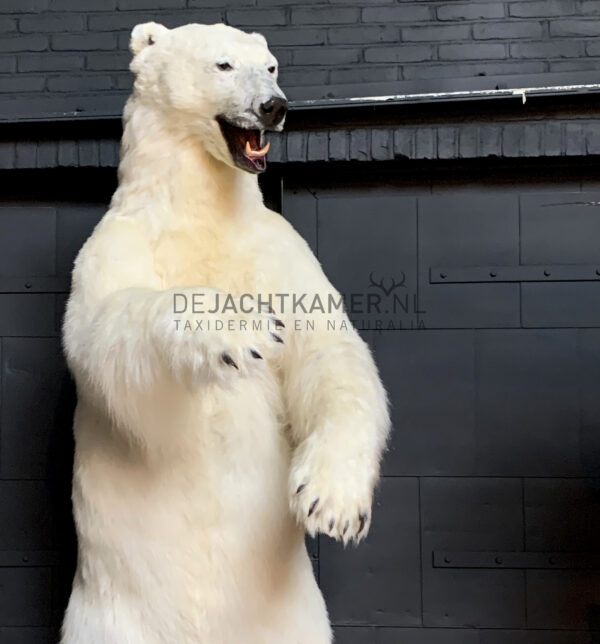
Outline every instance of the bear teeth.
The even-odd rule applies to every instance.
[[[265,146],[258,150],[252,150],[251,146],[249,141],[246,141],[245,150],[245,154],[248,158],[253,159],[265,157],[270,147],[270,142],[267,142]]]

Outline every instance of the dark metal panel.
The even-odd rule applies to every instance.
[[[5,294],[0,296],[0,336],[52,336],[57,334],[54,295]]]
[[[54,209],[45,207],[0,207],[0,238],[2,242],[2,251],[0,255],[0,276],[29,275],[47,276],[54,274],[55,240],[56,219]]]
[[[0,623],[6,626],[47,626],[51,624],[52,613],[51,611],[52,593],[51,572],[50,568],[0,568],[0,595],[3,599],[0,603]]]
[[[69,207],[63,206],[58,209],[57,218],[57,275],[70,275],[73,267],[73,262],[79,250],[107,209],[104,204],[82,205],[77,204]]]
[[[307,551],[311,560],[314,574],[318,584],[320,580],[319,559],[320,555],[319,550],[319,542],[318,537],[314,537],[314,538],[307,534],[305,536],[305,540]]]
[[[318,196],[318,255],[327,275],[338,290],[345,295],[348,312],[354,324],[360,328],[388,328],[391,323],[394,328],[416,327],[418,322],[415,307],[417,280],[416,242],[417,236],[416,198],[394,194],[371,191],[367,194],[342,194],[338,196]]]
[[[372,342],[375,357],[390,398],[394,430],[384,465],[384,473],[392,475],[467,475],[475,472],[476,464],[474,332],[470,330],[417,330],[400,333],[374,333]]]
[[[47,550],[53,548],[55,541],[53,524],[51,490],[47,482],[39,481],[0,481],[0,550]],[[9,622],[0,620],[1,624],[9,625]]]
[[[560,629],[564,628],[581,629],[598,628],[600,624],[600,573],[588,571],[527,571],[527,591],[528,625],[534,628]]]
[[[526,546],[528,550],[539,551],[550,550],[580,552],[600,552],[600,480],[584,479],[577,480],[555,479],[530,479],[525,481],[525,491]]]
[[[600,327],[600,284],[587,282],[576,283],[522,284],[522,321],[524,327]]]
[[[337,627],[335,631],[335,644],[479,644],[479,639],[477,631],[458,629],[394,628]]]
[[[581,407],[579,440],[581,468],[584,476],[600,478],[600,397],[598,393],[598,383],[600,383],[600,329],[581,329],[577,333],[579,360],[579,375],[580,381],[579,398]]]
[[[599,635],[581,631],[569,631],[527,630],[483,630],[479,631],[479,644],[597,644]]]
[[[377,496],[371,531],[366,541],[357,549],[351,548],[345,549],[325,536],[320,538],[320,578],[333,624],[402,625],[413,626],[421,624],[420,580],[419,561],[418,484],[417,479],[401,478],[385,478],[381,483]]]
[[[334,629],[334,640],[336,644],[381,644],[382,640],[381,635],[381,630],[373,627],[338,627]],[[393,629],[393,633],[397,640],[397,629]]]
[[[424,607],[423,618],[425,626],[456,628],[491,627],[524,628],[526,619],[525,606],[525,585],[522,571],[512,570],[445,570],[436,572],[436,576],[425,573],[423,578],[424,596]]]
[[[0,641],[3,644],[56,644],[57,635],[54,629],[44,628],[31,628],[19,627],[15,628],[7,627],[0,627]]]
[[[477,465],[480,473],[510,476],[575,476],[581,473],[579,450],[578,366],[576,332],[567,330],[524,331],[520,330],[480,330],[476,336],[476,411],[478,455]]]
[[[68,293],[59,293],[54,296],[55,300],[55,326],[59,335],[63,325],[64,316],[66,311],[66,307],[68,300]]]
[[[551,263],[576,264],[587,264],[600,263],[600,248],[597,241],[600,235],[600,193],[596,192],[565,194],[534,194],[521,196],[521,235],[522,239],[521,258],[523,263],[532,264]],[[529,284],[523,286],[522,295],[523,325],[527,327],[555,327],[600,326],[600,284]]]
[[[433,568],[433,550],[523,550],[522,490],[520,479],[424,478],[421,483],[421,517],[423,584],[423,617],[425,626],[438,627],[506,627],[517,628],[525,626],[525,587],[523,572],[508,570],[442,570]]]
[[[71,385],[63,358],[59,339],[51,338],[5,338],[3,342],[2,371],[2,399],[0,439],[0,475],[4,478],[44,478],[50,475],[55,467],[57,456],[52,451],[62,444],[65,448],[69,447],[64,435],[70,436],[71,422],[68,418],[69,412],[73,410]]]
[[[303,238],[307,241],[313,252],[317,253],[317,198],[312,192],[305,188],[299,187],[284,190],[282,200],[282,211],[285,217]]]
[[[600,237],[600,192],[554,194],[550,193],[521,195],[521,263],[526,264],[589,264],[600,263],[600,247],[597,242]]]
[[[425,312],[422,318],[428,328],[516,327],[520,325],[519,308],[519,286],[515,284],[469,284],[441,285],[429,283],[429,268],[433,266],[465,266],[516,265],[519,260],[519,232],[518,203],[516,195],[488,191],[484,193],[450,194],[419,198],[419,306]]]
[[[513,478],[459,478],[438,477],[421,479],[421,504],[424,564],[429,569],[432,565],[432,551],[437,550],[523,550],[523,521],[521,480]]]

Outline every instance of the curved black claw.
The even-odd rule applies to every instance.
[[[271,335],[274,340],[279,343],[284,343],[283,339],[277,334],[271,332]]]
[[[238,366],[231,356],[227,353],[223,353],[221,356],[222,361],[226,364],[235,368],[239,370]]]
[[[329,523],[328,528],[330,532],[333,528],[335,524],[335,520],[336,519],[332,518]]]
[[[297,488],[296,493],[297,494],[299,494],[306,488],[307,484],[308,483],[303,483]]]
[[[274,323],[276,328],[285,328],[285,323],[284,325],[283,321],[278,318],[273,317],[272,319]]]
[[[260,353],[253,349],[250,349],[250,354],[251,354],[253,358],[261,360],[263,359],[263,357]]]
[[[308,512],[308,517],[310,517],[314,512],[319,502],[320,498],[318,498],[314,500],[311,505]]]
[[[348,519],[345,524],[342,532],[342,536],[345,536],[349,528],[350,523]]]
[[[357,533],[357,536],[361,534],[366,524],[368,518],[368,514],[367,513],[363,513],[359,515],[359,529]]]

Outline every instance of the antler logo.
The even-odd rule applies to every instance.
[[[387,288],[384,284],[384,277],[378,282],[376,282],[373,276],[373,272],[371,272],[369,278],[370,282],[369,287],[373,287],[381,289],[386,296],[388,296],[397,288],[402,287],[406,288],[405,282],[406,278],[404,271],[402,274],[401,281],[396,282],[394,278],[391,278],[391,283]]]

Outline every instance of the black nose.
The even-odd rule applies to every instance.
[[[274,127],[278,125],[283,121],[288,109],[288,103],[286,99],[278,96],[274,96],[260,105],[260,114],[263,124],[267,127]]]

